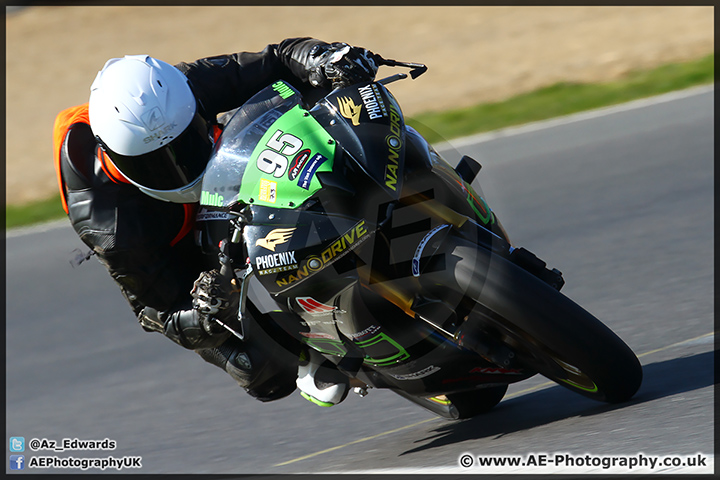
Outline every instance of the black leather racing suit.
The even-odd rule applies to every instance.
[[[190,291],[200,272],[218,267],[217,257],[203,255],[191,228],[197,206],[160,201],[144,194],[133,185],[113,180],[98,160],[101,154],[88,123],[78,122],[69,126],[60,146],[59,163],[61,191],[67,203],[69,219],[83,242],[90,247],[118,285],[145,329],[149,331],[160,331],[183,347],[195,350],[206,360],[225,369],[253,396],[264,401],[284,397],[295,389],[297,358],[280,346],[254,322],[245,342],[241,342],[227,332],[210,335],[199,325],[196,311],[192,309]],[[305,94],[325,94],[310,87],[306,65],[311,50],[315,45],[328,45],[312,38],[286,39],[278,44],[267,46],[262,52],[222,55],[176,65],[187,77],[198,102],[199,111],[206,120],[215,123],[218,115],[238,107],[262,88],[279,79],[285,80]]]

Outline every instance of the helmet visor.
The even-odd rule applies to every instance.
[[[197,113],[191,122],[183,132],[164,147],[145,154],[134,156],[127,156],[116,153],[106,148],[106,152],[119,171],[130,180],[143,187],[155,190],[174,190],[187,186],[196,180],[205,170],[212,148],[212,142],[208,134],[208,126],[206,121]]]

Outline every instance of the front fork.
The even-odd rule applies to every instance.
[[[419,272],[420,294],[414,296],[411,302],[404,302],[407,307],[417,318],[431,324],[453,342],[478,354],[489,361],[503,368],[516,368],[518,359],[510,342],[490,329],[479,313],[483,308],[474,301],[479,295],[486,276],[482,269],[487,269],[494,258],[501,257],[532,274],[559,291],[565,283],[558,269],[547,269],[546,263],[525,248],[515,248],[511,246],[501,226],[499,234],[443,206],[426,202],[424,207],[456,228],[447,229],[439,246],[429,253],[430,259],[423,262],[424,270]],[[447,294],[451,291],[460,292],[462,300]]]

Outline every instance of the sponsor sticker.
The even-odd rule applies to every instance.
[[[440,367],[434,366],[432,365],[424,369],[417,372],[401,375],[391,374],[391,376],[398,380],[414,380],[426,377],[440,370]]]
[[[370,236],[368,231],[365,227],[365,220],[361,220],[317,256],[311,256],[302,261],[302,265],[295,273],[283,278],[276,280],[276,284],[280,287],[284,287],[304,279],[328,266],[344,256],[352,249],[357,247],[366,241]]]
[[[311,297],[297,297],[296,300],[298,304],[304,311],[313,316],[328,315],[338,310],[337,307],[323,304]]]
[[[298,182],[298,186],[306,190],[309,190],[312,179],[318,169],[327,159],[327,158],[320,154],[316,154],[310,161],[308,161],[300,176],[300,178]]]
[[[374,120],[388,116],[387,110],[376,84],[369,84],[364,87],[358,88],[358,91],[364,104],[370,120]]]
[[[388,147],[388,154],[386,168],[386,179],[385,183],[388,188],[394,191],[397,191],[397,186],[400,164],[399,164],[402,145],[401,137],[402,135],[400,124],[401,120],[400,114],[391,103],[390,108],[390,133],[386,138],[386,143]]]
[[[259,200],[271,203],[275,203],[277,199],[277,183],[272,181],[261,179],[260,183]]]
[[[272,85],[273,90],[275,90],[282,99],[286,99],[294,95],[294,91],[286,83],[282,81],[278,81]]]
[[[346,335],[353,340],[356,340],[366,336],[374,334],[379,331],[381,327],[376,325],[372,325],[359,332],[353,333]]]
[[[288,177],[291,181],[296,179],[301,172],[311,155],[311,149],[305,149],[300,152],[297,155],[294,159],[289,169]]]
[[[283,252],[255,257],[255,263],[258,269],[259,275],[265,275],[273,273],[279,273],[295,269],[298,267],[295,257],[295,251],[289,251],[287,252]]]
[[[302,336],[307,338],[316,339],[329,339],[334,340],[337,338],[329,334],[324,333],[308,332],[297,332]]]
[[[209,211],[203,208],[196,214],[196,221],[200,222],[205,221],[216,221],[227,220],[231,218],[229,214],[223,211]]]
[[[474,367],[469,373],[494,374],[518,374],[523,373],[518,370],[514,369],[507,369],[499,367]]]
[[[355,104],[351,98],[347,97],[339,97],[338,100],[339,111],[341,115],[351,121],[354,126],[359,126],[359,119],[362,108],[361,106]]]
[[[437,227],[432,230],[427,234],[425,236],[419,244],[416,250],[412,260],[412,273],[414,277],[420,277],[420,259],[422,255],[424,249],[427,244],[434,235],[441,230],[452,225],[444,224]]]
[[[268,250],[275,252],[276,246],[286,243],[290,240],[296,228],[278,228],[273,230],[265,237],[256,241],[256,246],[260,246]]]
[[[218,193],[211,193],[207,191],[201,191],[201,197],[200,204],[203,205],[222,207],[224,204],[224,197]]]

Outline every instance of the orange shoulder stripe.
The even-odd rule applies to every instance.
[[[67,201],[64,192],[64,186],[61,173],[60,164],[60,153],[63,141],[70,127],[76,123],[85,123],[89,124],[88,107],[88,103],[71,107],[60,112],[55,119],[53,134],[53,142],[54,162],[64,211],[68,213]]]
[[[60,112],[55,119],[53,135],[53,141],[54,163],[64,211],[68,214],[68,209],[60,167],[61,149],[66,135],[71,126],[77,123],[85,123],[89,125],[88,103],[71,107]],[[100,160],[101,166],[103,170],[114,183],[130,183],[125,176],[120,173],[104,151],[98,149],[97,155]]]

